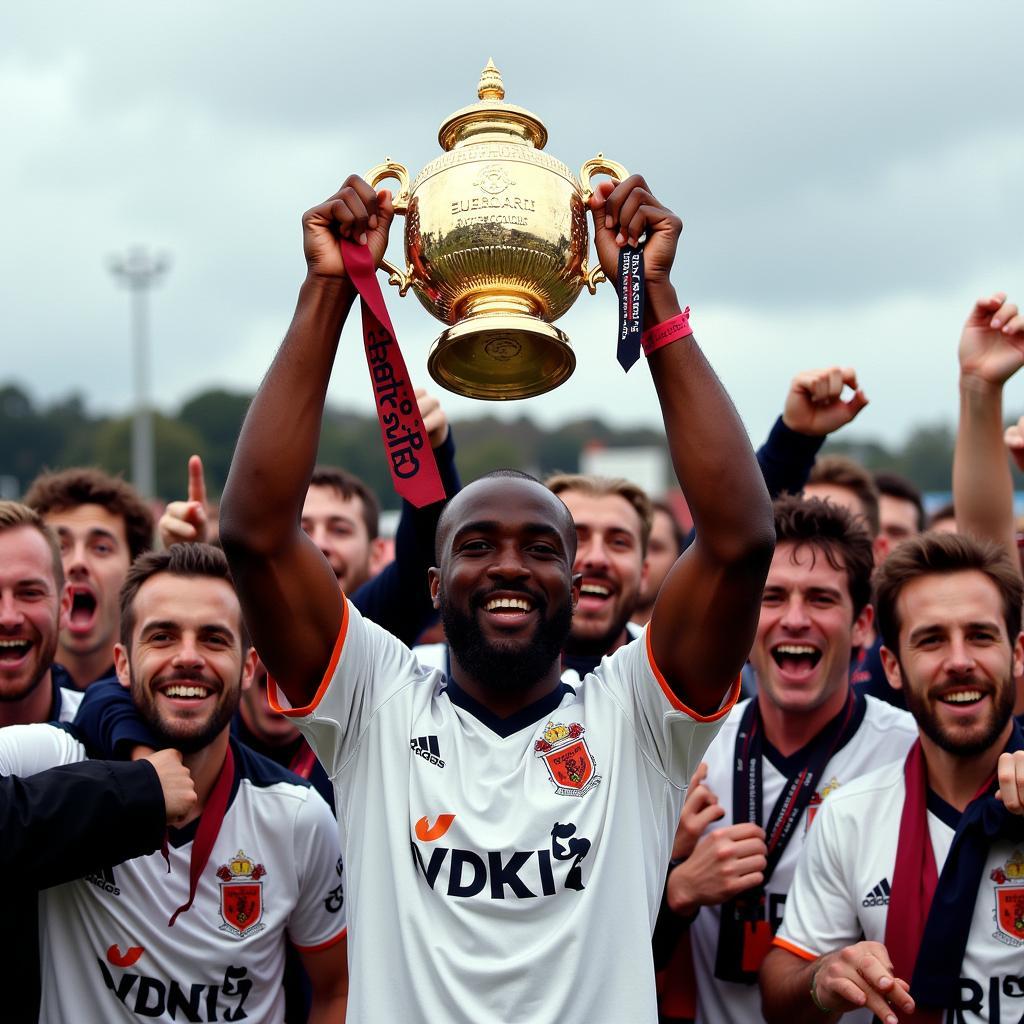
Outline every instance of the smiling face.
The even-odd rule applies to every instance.
[[[71,609],[60,638],[61,655],[86,657],[105,650],[112,654],[119,627],[119,591],[131,562],[131,558],[123,519],[99,505],[87,504],[47,513],[44,518],[58,536],[64,570],[71,597]]]
[[[895,603],[900,624],[898,656],[884,647],[882,651],[883,664],[891,684],[903,689],[906,701],[922,732],[944,751],[967,757],[983,752],[1000,740],[1011,718],[1017,682],[1024,671],[1024,639],[1007,635],[1002,600],[997,586],[977,569],[917,577],[904,585]]]
[[[786,714],[807,714],[821,711],[826,718],[837,712],[847,695],[852,647],[862,643],[871,621],[872,612],[868,606],[855,618],[845,567],[831,565],[825,551],[817,545],[783,542],[777,546],[763,593],[760,616],[750,659],[757,673],[760,694]]]
[[[302,528],[320,549],[333,569],[344,592],[351,593],[369,579],[371,559],[374,547],[367,530],[362,499],[357,495],[346,498],[335,488],[330,486],[312,485],[308,488],[301,516]]]
[[[32,526],[19,526],[0,532],[0,703],[20,701],[33,692],[49,671],[56,651],[61,620],[67,613],[69,601],[67,591],[60,591],[54,577],[55,571],[51,549],[40,532]]]
[[[573,621],[568,647],[573,653],[602,655],[615,649],[624,640],[624,629],[636,605],[647,576],[647,569],[642,548],[642,526],[639,513],[625,498],[617,494],[593,495],[579,490],[564,490],[559,495],[572,515],[578,537],[574,571],[582,576],[580,598]]]
[[[506,694],[526,691],[555,667],[569,628],[577,590],[573,584],[571,566],[573,540],[569,519],[560,501],[538,482],[512,477],[487,477],[465,488],[450,504],[437,531],[440,568],[430,571],[431,594],[441,614],[453,658],[482,689]]]
[[[119,643],[115,650],[116,669],[122,685],[130,686],[133,700],[149,727],[167,744],[187,754],[205,747],[227,726],[238,705],[242,687],[250,685],[255,667],[255,650],[243,654],[241,643],[241,610],[233,588],[222,579],[160,573],[147,579],[138,589],[132,606],[134,617],[130,649]]]

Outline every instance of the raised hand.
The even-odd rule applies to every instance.
[[[863,941],[823,957],[814,974],[811,990],[820,1005],[830,1011],[845,1013],[865,1006],[880,1020],[890,1024],[897,1024],[898,1019],[893,1010],[910,1015],[914,1010],[914,1002],[909,993],[909,983],[894,976],[892,963],[885,946],[875,942]]]
[[[701,762],[691,778],[675,836],[671,856],[673,860],[682,860],[690,857],[708,825],[724,817],[725,811],[718,802],[717,795],[704,783],[708,769],[706,762]]]
[[[674,912],[686,914],[703,905],[718,905],[763,882],[767,851],[764,829],[752,823],[739,823],[715,830],[698,841],[690,857],[671,872],[667,884],[667,899]]]
[[[449,426],[446,414],[438,398],[430,393],[424,388],[416,387],[414,393],[417,400],[420,417],[423,423],[423,427],[428,436],[431,447],[435,449],[444,443],[449,433]]]
[[[793,378],[787,395],[782,418],[786,426],[799,433],[812,436],[825,436],[837,430],[853,420],[868,403],[868,399],[859,387],[855,370],[851,367],[832,367],[821,369],[803,371]],[[855,392],[849,400],[843,401],[841,395],[845,385]]]
[[[595,244],[602,268],[611,282],[617,279],[619,251],[626,244],[634,246],[645,232],[647,239],[644,250],[644,273],[646,285],[656,287],[667,284],[682,229],[682,221],[655,198],[642,175],[632,175],[622,182],[602,182],[598,184],[590,200],[595,232]]]
[[[1024,815],[1024,751],[1017,751],[1012,753],[1006,752],[1002,753],[998,760],[997,773],[999,785],[999,789],[996,796],[1005,806],[1007,810],[1016,815]]]
[[[989,384],[1001,386],[1024,364],[1024,315],[1019,314],[1017,305],[1008,301],[1006,293],[997,292],[988,297],[978,299],[963,328],[959,346],[960,371],[963,377],[974,378]]]
[[[339,240],[343,238],[356,244],[369,246],[376,265],[383,258],[387,247],[389,231],[394,215],[391,192],[384,190],[378,193],[359,175],[350,175],[336,194],[303,215],[303,244],[309,275],[316,278],[342,279],[346,277]]]
[[[158,523],[158,533],[163,547],[168,548],[174,543],[206,542],[209,530],[208,514],[206,508],[206,491],[202,461],[199,455],[195,454],[190,457],[188,464],[188,479],[187,500],[170,502],[166,508]]]

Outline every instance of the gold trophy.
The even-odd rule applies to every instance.
[[[431,347],[427,368],[435,381],[448,390],[474,398],[498,400],[525,398],[552,390],[571,375],[576,362],[568,337],[552,323],[568,310],[585,284],[593,295],[604,276],[599,264],[590,269],[587,209],[593,175],[628,176],[623,166],[600,155],[584,163],[578,179],[564,163],[543,152],[549,133],[534,113],[502,101],[505,91],[498,69],[489,60],[478,83],[478,102],[454,112],[440,127],[438,138],[444,153],[426,165],[411,184],[407,168],[389,159],[366,173],[371,186],[393,177],[399,184],[393,206],[406,217],[404,241],[406,264],[404,271],[385,260],[383,265],[403,297],[411,287],[425,309],[448,326]]]

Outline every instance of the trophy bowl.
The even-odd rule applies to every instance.
[[[448,326],[431,346],[427,368],[435,381],[450,391],[475,398],[497,400],[525,398],[549,391],[570,377],[576,363],[568,337],[552,323],[567,311],[586,284],[592,294],[604,276],[599,265],[590,269],[587,212],[592,177],[602,173],[623,179],[629,172],[601,155],[585,163],[578,179],[564,163],[542,151],[548,136],[543,123],[529,111],[503,102],[504,86],[497,70],[489,60],[478,85],[479,101],[452,114],[441,126],[438,137],[444,152],[425,166],[411,183],[406,167],[389,159],[366,173],[371,186],[393,177],[400,185],[394,197],[395,212],[405,215],[405,270],[381,261],[403,296],[411,288],[427,311]]]

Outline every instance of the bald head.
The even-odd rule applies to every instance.
[[[544,527],[557,533],[561,538],[571,566],[575,557],[576,529],[571,514],[563,501],[532,476],[515,470],[504,469],[491,472],[464,488],[447,504],[438,521],[435,538],[435,556],[440,565],[450,550],[452,537],[469,523],[491,521],[528,520],[536,530]]]

